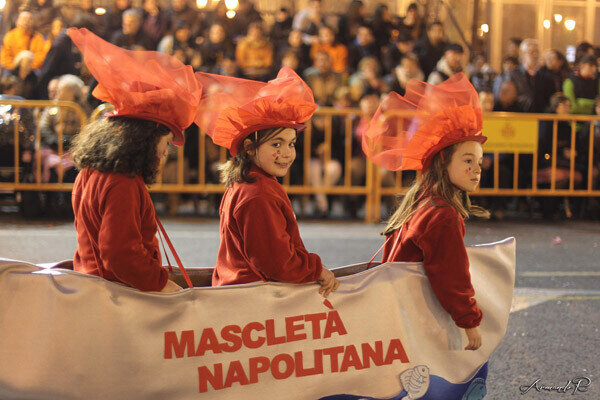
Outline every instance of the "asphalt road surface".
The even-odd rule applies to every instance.
[[[487,399],[497,400],[534,399],[574,399],[600,400],[600,224],[589,222],[553,222],[520,220],[499,222],[487,221],[467,221],[466,244],[489,243],[513,236],[517,239],[517,266],[515,296],[506,337],[492,357],[489,366]],[[33,263],[58,261],[71,258],[76,246],[75,232],[71,222],[46,220],[37,222],[25,221],[10,215],[0,215],[0,257],[28,261]],[[368,260],[383,241],[378,234],[383,226],[352,222],[300,222],[300,230],[307,249],[320,254],[327,267],[341,266]],[[163,221],[186,267],[209,267],[214,264],[219,243],[218,221],[194,218],[171,218]],[[563,386],[582,378],[583,383],[590,382],[586,392],[573,393],[573,389],[563,393],[545,390],[537,391],[536,386]],[[530,390],[522,395],[521,391],[531,386]]]

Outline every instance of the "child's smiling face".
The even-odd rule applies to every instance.
[[[296,151],[295,147],[296,141],[296,131],[291,128],[286,128],[259,146],[253,155],[251,155],[253,163],[268,174],[279,177],[285,176],[296,157]]]

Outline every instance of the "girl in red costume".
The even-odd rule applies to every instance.
[[[320,291],[325,297],[339,285],[331,271],[323,266],[318,255],[307,251],[300,237],[297,223],[289,198],[277,178],[286,175],[296,155],[295,145],[297,132],[305,128],[301,123],[309,119],[316,108],[312,93],[306,84],[289,68],[283,68],[275,79],[266,83],[203,73],[195,74],[204,91],[196,122],[217,144],[227,148],[233,157],[221,169],[221,179],[227,187],[220,208],[220,231],[221,241],[212,281],[214,286],[237,284],[259,281],[273,281],[293,283],[320,282]]]
[[[490,213],[479,207],[471,205],[468,194],[476,189],[480,180],[483,151],[482,146],[486,139],[482,134],[482,116],[477,93],[464,74],[458,74],[435,87],[416,80],[409,81],[404,98],[392,91],[382,102],[362,140],[363,150],[370,160],[380,166],[394,171],[407,170],[422,171],[405,195],[400,205],[388,222],[384,233],[387,237],[383,254],[383,262],[423,262],[426,274],[441,305],[451,316],[458,327],[465,329],[468,340],[467,350],[477,350],[482,341],[478,327],[483,316],[473,297],[475,293],[470,280],[469,263],[464,242],[465,227],[464,220],[470,214],[488,218]],[[417,110],[416,117],[400,115],[402,110]]]
[[[118,281],[144,291],[175,291],[182,288],[169,280],[167,270],[162,267],[160,253],[156,236],[157,228],[156,216],[147,186],[155,181],[161,160],[165,159],[168,144],[182,145],[184,141],[183,130],[192,123],[200,100],[200,88],[194,78],[192,68],[184,65],[172,57],[157,52],[134,52],[121,49],[104,41],[85,29],[71,29],[68,32],[75,45],[81,50],[85,63],[99,83],[92,95],[103,101],[113,103],[115,111],[85,126],[73,142],[72,156],[80,172],[75,181],[72,198],[78,244],[74,259],[74,270],[96,275],[112,281]]]

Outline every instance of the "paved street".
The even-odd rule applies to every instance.
[[[530,386],[539,378],[539,384],[546,386],[563,386],[571,379],[586,377],[592,380],[587,393],[578,393],[575,398],[590,400],[600,399],[600,371],[598,365],[600,354],[600,224],[583,222],[553,222],[519,220],[500,222],[484,221],[468,221],[466,244],[493,242],[511,236],[517,238],[517,272],[515,296],[507,334],[491,360],[488,384],[488,399],[497,400],[570,398],[572,393],[536,392],[534,388],[522,396],[519,391],[520,386]],[[0,215],[0,257],[35,262],[49,262],[71,258],[76,245],[74,229],[71,222],[49,221],[33,222],[7,215]],[[358,222],[337,222],[301,222],[300,228],[303,239],[309,250],[320,254],[326,265],[331,267],[366,261],[382,243],[379,233],[383,226],[368,225]],[[208,267],[214,264],[219,242],[218,221],[194,218],[174,218],[163,221],[186,267]]]

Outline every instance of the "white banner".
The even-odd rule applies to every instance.
[[[172,294],[146,293],[97,277],[66,270],[47,270],[22,262],[0,259],[0,399],[7,399],[291,399],[348,399],[369,398],[471,400],[484,398],[488,359],[505,334],[513,292],[515,271],[515,240],[511,238],[498,243],[468,247],[472,279],[477,301],[484,315],[480,328],[484,345],[477,351],[465,351],[467,338],[441,307],[433,293],[420,263],[387,263],[356,274],[340,278],[340,288],[325,301],[318,293],[316,284],[296,285],[272,282],[209,288],[195,288]]]

